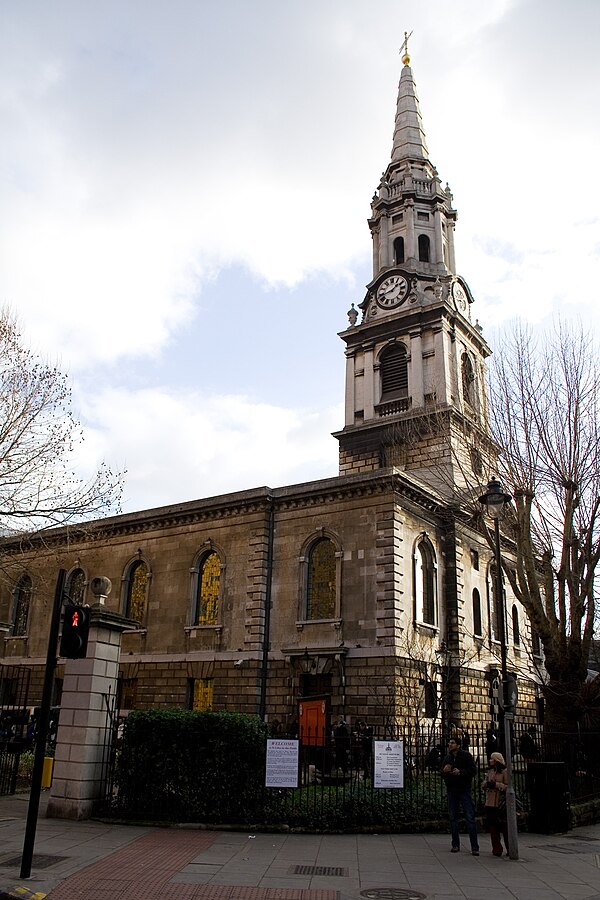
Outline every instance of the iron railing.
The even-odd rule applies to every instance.
[[[374,827],[398,831],[447,829],[447,796],[440,772],[449,734],[439,730],[414,727],[388,728],[338,733],[334,730],[317,733],[303,732],[299,740],[299,763],[297,787],[275,788],[263,787],[261,795],[255,797],[244,823],[265,827],[283,825],[311,830],[334,830],[345,831]],[[525,814],[530,810],[529,781],[527,771],[530,762],[561,762],[566,768],[571,799],[579,801],[600,796],[600,754],[591,750],[600,747],[600,734],[585,734],[578,749],[572,735],[549,734],[516,723],[513,732],[513,782]],[[178,797],[175,806],[159,800],[152,806],[153,798],[168,798],[169,792],[146,786],[138,808],[136,798],[129,793],[125,807],[113,785],[113,764],[115,756],[107,743],[107,785],[105,809],[124,817],[144,814],[162,820],[170,819],[204,821],[192,788],[188,813],[185,798]],[[483,812],[484,793],[482,789],[490,752],[503,749],[491,729],[473,729],[458,734],[463,747],[473,755],[477,772],[472,785],[472,793],[479,815]],[[374,740],[403,742],[404,767],[402,788],[377,788],[374,783]],[[226,813],[219,819],[219,785],[215,785],[216,800],[211,801],[211,823],[230,822]],[[185,766],[202,766],[202,759],[193,760],[193,748],[178,748]]]

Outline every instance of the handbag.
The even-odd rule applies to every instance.
[[[517,818],[523,818],[525,815],[525,808],[519,796],[515,790],[515,800],[516,814]],[[506,814],[506,791],[503,791],[499,794],[497,806],[498,810]]]

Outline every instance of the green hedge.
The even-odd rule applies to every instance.
[[[260,814],[264,776],[266,726],[258,717],[232,713],[208,712],[197,713],[178,709],[131,712],[125,723],[122,742],[116,769],[117,806],[129,816],[177,821],[228,822],[251,822]]]

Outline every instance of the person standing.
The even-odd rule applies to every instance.
[[[460,837],[458,825],[459,810],[461,806],[465,815],[470,842],[472,855],[479,856],[479,849],[474,807],[471,792],[471,786],[472,780],[476,773],[476,768],[473,757],[469,751],[461,749],[458,740],[451,738],[448,743],[448,752],[442,763],[441,775],[447,788],[448,796],[448,806],[452,841],[451,852],[460,852]]]
[[[508,784],[508,780],[504,758],[500,752],[493,752],[490,756],[487,778],[484,783],[485,793],[485,810],[487,826],[489,831],[492,845],[492,851],[495,856],[502,856],[503,848],[500,835],[504,837],[505,847],[508,855],[508,834],[506,814],[506,792]]]

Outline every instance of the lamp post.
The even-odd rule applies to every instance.
[[[494,520],[495,590],[499,623],[501,658],[501,690],[503,714],[504,743],[507,778],[506,806],[509,858],[518,860],[518,833],[516,811],[516,798],[512,776],[512,754],[511,725],[514,715],[514,708],[509,704],[508,691],[507,647],[506,636],[506,606],[503,588],[501,563],[499,516],[504,508],[513,498],[510,494],[505,493],[498,479],[492,479],[488,484],[486,491],[478,500],[485,507]]]

